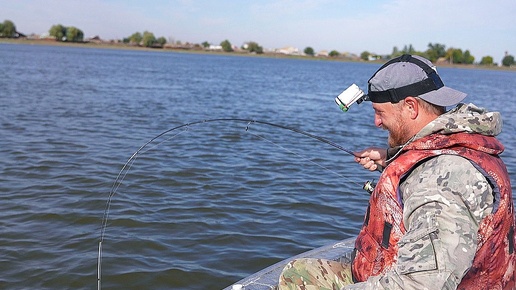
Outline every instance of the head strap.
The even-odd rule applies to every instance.
[[[444,86],[444,84],[434,68],[432,68],[422,61],[407,54],[405,54],[387,62],[378,70],[375,73],[368,81],[368,99],[375,103],[383,103],[387,102],[396,103],[409,96],[418,96],[440,88]],[[427,78],[419,82],[411,84],[398,88],[394,88],[383,91],[371,91],[371,85],[370,81],[375,77],[377,73],[386,67],[397,62],[409,62],[418,65],[427,74]]]

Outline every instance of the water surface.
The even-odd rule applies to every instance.
[[[253,119],[295,128],[327,138],[352,151],[369,146],[385,146],[385,132],[374,127],[370,104],[355,105],[348,113],[340,112],[332,99],[352,82],[364,88],[369,77],[379,66],[374,64],[189,54],[169,52],[151,52],[0,44],[0,190],[1,264],[0,287],[8,289],[94,289],[97,284],[97,250],[101,221],[112,184],[125,163],[138,148],[160,133],[185,123],[208,119],[227,118]],[[346,153],[297,133],[265,125],[240,121],[220,121],[189,126],[168,133],[139,155],[113,198],[103,246],[102,282],[105,289],[220,289],[277,261],[333,241],[355,236],[361,224],[368,197],[361,187],[364,181],[377,178],[379,174],[362,171]],[[470,94],[466,100],[502,113],[505,123],[500,138],[507,148],[503,155],[514,182],[516,165],[514,123],[510,118],[515,108],[514,102],[515,72],[443,68],[439,70],[445,84]]]

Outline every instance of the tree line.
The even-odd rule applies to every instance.
[[[58,25],[53,25],[49,30],[49,35],[53,37],[58,41],[69,42],[83,42],[84,40],[84,34],[82,30],[77,28],[73,26],[67,27],[60,24],[56,24]]]
[[[388,58],[394,58],[406,54],[418,55],[428,59],[434,63],[438,61],[445,61],[451,64],[475,64],[475,57],[471,54],[469,50],[465,50],[454,48],[446,48],[445,44],[435,43],[429,43],[425,51],[416,51],[412,45],[405,45],[401,51],[395,46]],[[502,60],[502,66],[510,66],[516,64],[513,55],[506,54]],[[492,56],[484,56],[478,63],[478,64],[487,66],[496,65]],[[361,58],[365,60],[369,59],[373,55],[370,53],[366,51],[361,53]]]
[[[162,37],[156,38],[154,34],[153,33],[148,31],[144,31],[143,33],[137,32],[134,33],[130,36],[123,39],[123,43],[127,43],[146,47],[163,47],[167,42],[166,38]]]
[[[445,44],[435,43],[429,43],[425,51],[416,51],[412,45],[405,45],[401,50],[395,46],[390,55],[385,55],[381,56],[365,51],[360,54],[360,58],[364,60],[389,58],[394,58],[403,54],[420,55],[434,62],[443,60],[451,64],[471,64],[475,63],[475,58],[469,51],[456,48],[446,48]],[[48,30],[49,35],[58,41],[67,42],[84,42],[84,34],[82,30],[73,26],[69,27],[59,24],[53,26]],[[152,32],[146,31],[142,33],[136,32],[122,40],[123,43],[146,47],[162,48],[167,42],[165,37],[156,38]],[[0,26],[0,38],[15,38],[20,36],[21,34],[17,32],[15,24],[9,20],[5,20]],[[263,48],[257,42],[251,41],[242,45],[241,49],[253,53],[260,54],[264,53]],[[234,52],[234,47],[227,38],[220,43],[221,49],[226,52]],[[512,66],[516,64],[514,56],[506,54],[502,60],[502,66]],[[483,56],[478,64],[487,66],[496,65],[492,56]],[[308,56],[314,56],[315,52],[313,48],[309,46],[304,49],[304,54]],[[328,53],[328,57],[337,58],[341,55],[338,51],[333,50]],[[196,47],[210,48],[210,43],[206,41]]]

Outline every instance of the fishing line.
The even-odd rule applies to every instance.
[[[324,138],[298,129],[286,126],[258,120],[238,118],[220,118],[216,119],[207,119],[183,124],[164,131],[148,141],[144,144],[135,152],[131,156],[122,167],[111,187],[103,216],[100,231],[100,238],[98,246],[97,275],[97,279],[98,289],[101,290],[101,274],[102,246],[109,217],[109,212],[112,198],[116,193],[134,163],[139,156],[155,148],[161,144],[189,130],[189,127],[200,124],[216,122],[243,122],[248,123],[244,131],[249,132],[249,128],[251,124],[261,124],[291,131],[300,134],[327,144],[337,149],[354,156],[353,151],[349,150],[334,142]],[[329,169],[282,146],[271,141],[260,135],[249,133],[255,136],[306,160],[320,167],[336,174],[341,177],[348,179],[334,171]],[[153,145],[153,143],[171,132],[179,129],[183,130]]]
[[[289,149],[268,139],[261,135],[255,133],[249,132],[248,133],[256,137],[277,147],[282,149],[287,152],[296,156],[319,167],[328,171],[342,178],[347,180],[351,183],[353,183],[361,187],[363,186],[363,184],[356,182],[345,176],[312,160]],[[248,128],[246,128],[246,131],[248,131]]]

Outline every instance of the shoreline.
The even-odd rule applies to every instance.
[[[278,53],[265,53],[261,54],[251,53],[245,51],[239,52],[209,51],[202,49],[159,48],[153,48],[137,46],[120,43],[106,43],[84,42],[80,43],[66,42],[60,42],[53,40],[23,39],[0,38],[0,44],[21,44],[28,45],[51,46],[77,47],[84,48],[110,49],[115,50],[128,50],[143,51],[160,52],[164,53],[169,52],[182,53],[207,54],[233,56],[263,57],[268,58],[297,59],[312,61],[314,60],[325,61],[351,62],[370,63],[376,63],[381,64],[385,62],[380,60],[376,61],[366,61],[348,58],[340,57],[308,56],[296,55],[289,55]],[[435,65],[439,68],[442,67],[450,68],[469,69],[492,70],[512,71],[516,72],[516,66],[512,67],[496,66],[486,66],[475,64],[452,64],[440,63]]]

